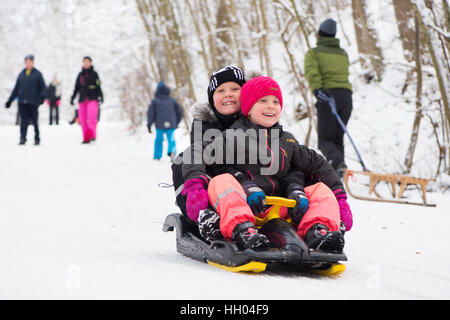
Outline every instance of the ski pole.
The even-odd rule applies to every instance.
[[[323,92],[319,90],[317,94],[317,98],[327,102],[330,107],[332,112],[335,116],[338,122],[349,139],[358,157],[360,163],[364,171],[368,171],[357,148],[354,142],[346,128],[345,124],[344,123],[340,117],[337,112],[335,101],[333,97],[327,95]]]

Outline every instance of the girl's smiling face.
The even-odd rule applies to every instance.
[[[213,95],[214,106],[219,113],[225,115],[230,115],[239,112],[241,109],[240,97],[241,91],[241,86],[235,82],[229,81],[218,86]]]
[[[273,126],[274,124],[278,122],[280,115],[281,111],[281,107],[279,99],[272,95],[268,95],[270,96],[265,96],[256,102],[251,109],[248,115],[248,117],[252,123],[268,128]]]

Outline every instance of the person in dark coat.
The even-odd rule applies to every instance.
[[[345,50],[340,47],[339,39],[335,38],[336,30],[336,22],[331,19],[327,19],[319,26],[317,46],[311,49],[306,53],[304,62],[305,74],[311,90],[317,98],[318,134],[318,147],[329,162],[338,175],[341,179],[346,165],[344,155],[344,132],[330,108],[327,101],[322,101],[317,94],[321,91],[327,96],[332,96],[335,100],[337,112],[344,123],[346,125],[350,118],[352,110],[352,86],[348,80],[349,72],[349,59]]]
[[[5,105],[6,108],[9,108],[14,100],[18,97],[19,111],[21,120],[20,129],[20,139],[19,144],[23,146],[26,142],[27,130],[30,123],[34,126],[34,145],[40,145],[40,135],[38,123],[38,107],[44,102],[46,95],[46,86],[41,72],[34,67],[34,55],[27,55],[25,58],[25,67],[19,75],[14,88],[8,100]]]
[[[77,77],[74,90],[70,100],[71,105],[74,105],[74,100],[77,95],[79,95],[78,112],[78,119],[82,129],[83,137],[82,143],[86,144],[96,140],[96,130],[98,121],[99,107],[103,102],[104,100],[100,79],[92,64],[92,59],[87,56],[83,58],[83,66],[82,70]]]
[[[60,89],[61,85],[57,78],[55,74],[52,81],[49,85],[47,89],[47,102],[49,106],[50,110],[49,111],[49,125],[53,125],[53,118],[55,118],[55,121],[56,125],[59,125],[59,109],[61,98],[61,94]]]
[[[168,142],[168,155],[172,158],[176,153],[176,142],[174,137],[174,133],[183,116],[183,112],[177,101],[170,96],[170,89],[166,86],[164,82],[160,81],[157,86],[155,93],[155,97],[150,104],[147,113],[147,126],[149,133],[152,133],[151,128],[153,124],[155,124],[156,130],[156,134],[154,146],[154,160],[160,160],[163,152],[163,147],[164,135],[166,135]]]

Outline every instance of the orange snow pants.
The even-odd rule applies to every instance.
[[[255,223],[255,217],[246,200],[246,194],[239,182],[231,174],[223,174],[215,177],[210,180],[208,188],[208,196],[211,205],[220,216],[220,228],[224,237],[228,238],[232,238],[232,233],[235,227],[240,223],[248,221]],[[330,231],[338,231],[340,226],[340,210],[334,194],[324,183],[319,183],[306,187],[305,192],[309,200],[309,208],[297,228],[298,233],[300,237],[304,238],[306,232],[314,223],[321,223],[328,227]],[[282,218],[289,218],[288,213],[285,208],[279,212]]]

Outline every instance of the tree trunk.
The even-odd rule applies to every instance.
[[[374,71],[376,75],[377,81],[381,81],[384,70],[384,64],[381,49],[378,45],[376,31],[368,25],[368,21],[365,8],[365,0],[352,0],[353,19],[357,42],[358,49],[360,56],[360,62],[363,67]]]
[[[420,42],[420,28],[416,17],[415,20],[415,47],[414,54],[416,65],[417,82],[416,93],[416,113],[413,125],[412,134],[411,133],[410,144],[406,155],[405,162],[405,173],[410,173],[413,162],[414,154],[417,143],[420,127],[420,123],[423,116],[422,105],[421,98],[422,100],[422,74]]]
[[[416,59],[414,51],[416,47],[415,43],[415,35],[417,32],[412,27],[412,22],[414,18],[414,12],[411,5],[411,0],[393,0],[394,9],[401,42],[402,43],[404,56],[407,61],[410,62],[414,61]]]
[[[223,66],[228,65],[234,62],[233,51],[233,44],[231,34],[232,29],[229,23],[230,19],[229,14],[230,16],[229,8],[226,0],[219,0],[218,8],[216,15],[217,19],[216,26],[216,45],[218,50],[217,52],[218,56],[217,61],[219,66]]]
[[[445,122],[443,123],[447,128],[447,134],[450,127],[450,114],[448,94],[448,87],[446,86],[447,80],[441,72],[441,70],[445,70],[445,68],[441,68],[440,66],[442,62],[438,60],[436,48],[433,46],[428,29],[425,25],[422,18],[421,13],[417,6],[417,3],[414,3],[413,6],[414,11],[417,18],[423,34],[424,35],[424,39],[428,48],[429,53],[431,57],[436,74],[436,76],[442,99],[442,103],[443,113],[445,117]],[[450,154],[447,156],[450,157]]]
[[[197,37],[199,42],[200,42],[201,48],[201,56],[202,56],[205,67],[205,69],[209,72],[207,73],[212,73],[212,68],[209,63],[205,42],[203,37],[202,36],[201,28],[200,27],[197,17],[196,17],[194,12],[195,12],[192,4],[191,1],[186,1],[191,18],[193,22]]]
[[[263,0],[259,0],[259,5],[261,17],[262,27],[263,29],[261,39],[261,46],[264,59],[265,71],[268,76],[272,76],[272,69],[269,52],[267,46],[267,36],[269,32],[269,28],[266,17],[264,2]]]

